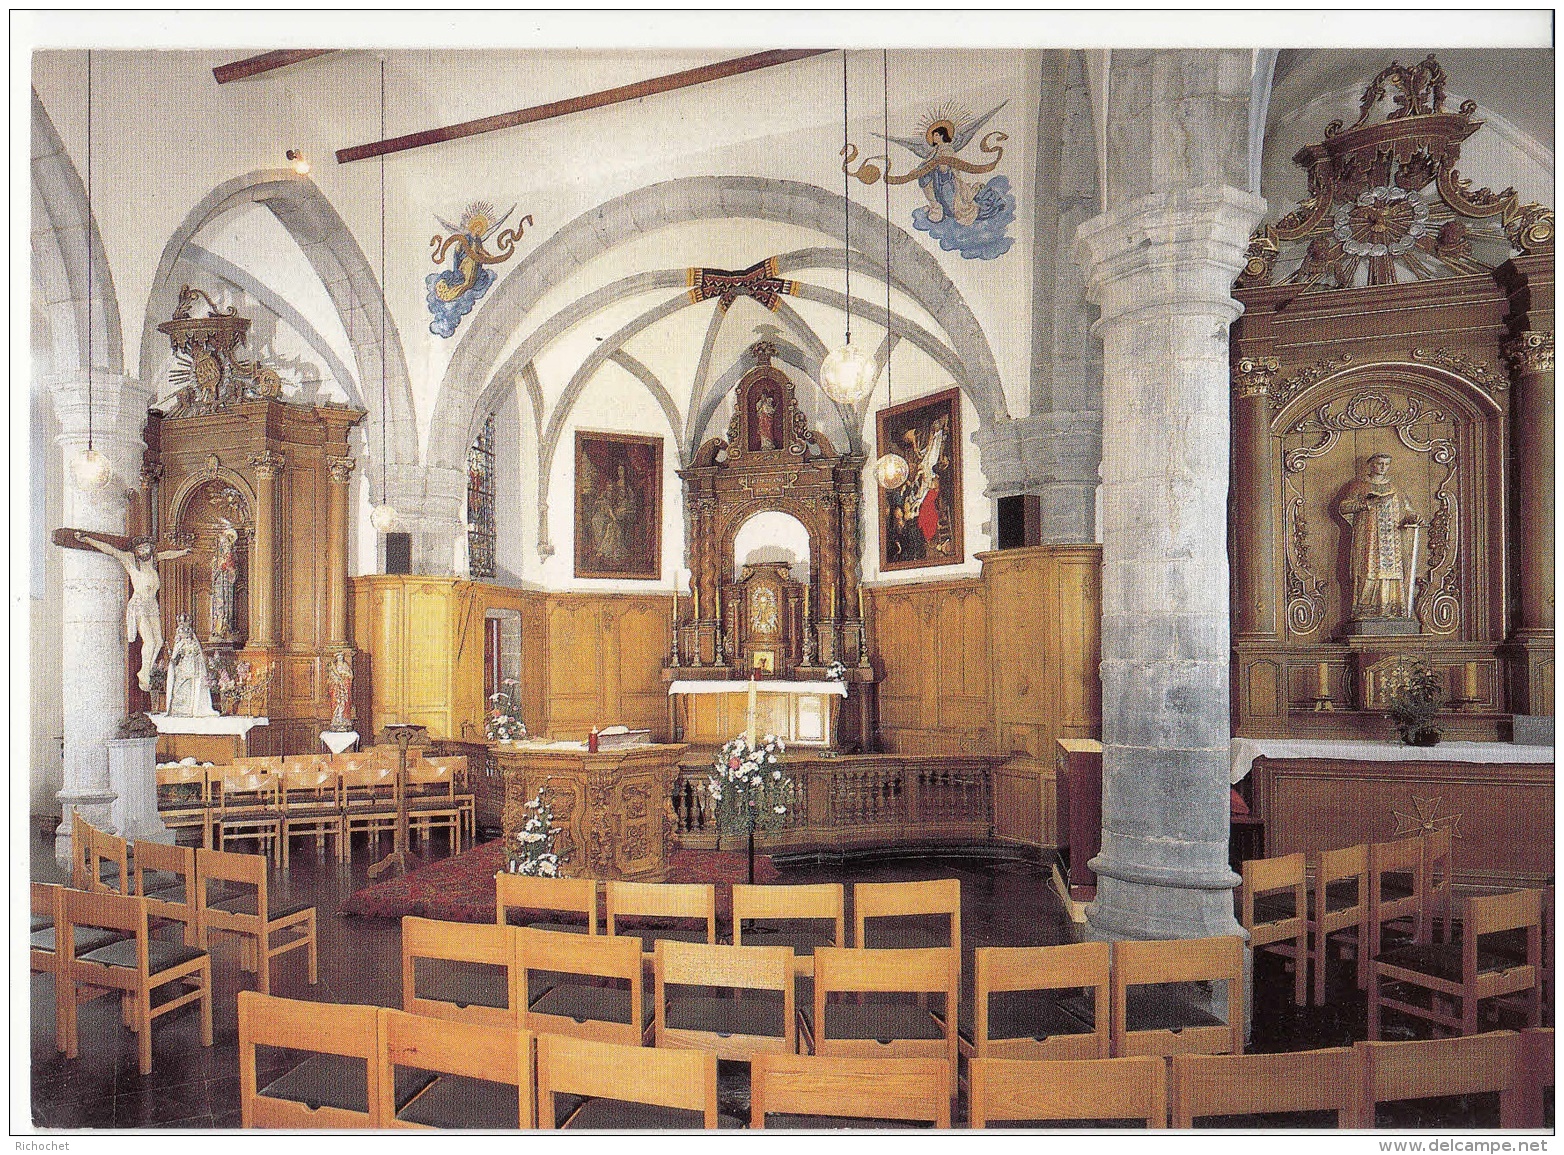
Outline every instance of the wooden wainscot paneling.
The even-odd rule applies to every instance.
[[[1055,768],[1048,760],[1014,756],[995,766],[993,776],[994,835],[997,840],[1039,847],[1055,847],[1060,846]]]
[[[552,738],[581,739],[594,727],[623,724],[633,729],[649,729],[660,741],[669,735],[669,713],[666,687],[662,680],[662,665],[669,648],[668,596],[556,593],[546,595],[544,612],[547,652],[545,683],[548,688],[546,732]]]
[[[880,686],[880,745],[887,752],[907,754],[964,754],[989,752],[993,744],[987,592],[980,578],[872,588],[873,649],[883,676]]]

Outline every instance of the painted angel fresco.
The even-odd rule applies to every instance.
[[[927,204],[912,213],[914,227],[935,237],[944,251],[957,251],[966,259],[992,259],[1006,253],[1015,241],[1005,232],[1014,220],[1015,202],[1007,177],[995,176],[980,182],[966,178],[991,173],[1001,161],[1006,133],[992,130],[979,141],[978,150],[992,158],[979,164],[960,155],[986,123],[1006,106],[1007,100],[976,119],[964,109],[946,104],[925,116],[922,137],[881,137],[911,150],[920,160],[907,174],[891,174],[888,155],[885,159],[884,180],[891,185],[917,181]],[[855,173],[847,168],[857,158],[856,146],[847,145],[843,169],[869,185],[881,177],[881,168],[868,157]]]
[[[514,204],[497,222],[491,203],[478,201],[465,208],[458,226],[436,217],[449,235],[436,234],[430,241],[433,263],[442,264],[450,254],[452,267],[426,276],[427,304],[434,319],[430,323],[430,332],[447,339],[453,335],[462,317],[470,313],[495,280],[495,274],[487,266],[503,262],[513,256],[516,242],[533,222],[530,215],[522,217],[515,229],[500,230],[515,208]],[[490,236],[495,238],[495,252],[485,248]]]

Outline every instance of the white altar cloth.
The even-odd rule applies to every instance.
[[[847,697],[846,683],[839,681],[803,681],[770,678],[754,680],[756,694],[817,695],[831,695]],[[668,686],[669,696],[681,694],[749,694],[750,680],[690,680],[676,680]]]
[[[1404,761],[1533,764],[1555,762],[1553,746],[1522,745],[1500,742],[1447,741],[1430,747],[1408,746],[1396,740],[1362,741],[1233,738],[1231,744],[1231,763],[1230,782],[1237,783],[1249,773],[1254,759],[1262,756],[1274,759],[1329,759],[1347,761]]]
[[[269,718],[264,716],[233,716],[219,715],[200,717],[184,717],[153,713],[148,715],[159,732],[165,734],[233,735],[246,736],[253,727],[269,725]]]

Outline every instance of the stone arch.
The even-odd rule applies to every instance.
[[[372,487],[379,487],[381,470],[390,469],[393,482],[419,463],[418,438],[409,374],[400,337],[389,309],[383,309],[383,290],[364,251],[333,206],[313,182],[287,169],[254,171],[220,185],[192,209],[166,244],[148,298],[141,345],[141,377],[150,381],[155,373],[161,338],[155,327],[171,315],[180,288],[174,275],[183,250],[201,229],[228,211],[250,202],[267,208],[299,246],[333,301],[354,352],[361,403],[368,413],[364,428],[366,446],[379,447],[384,429],[387,461],[379,462],[369,453],[366,473]],[[386,351],[387,404],[383,413],[380,392],[367,386],[379,380],[382,368],[382,348]]]
[[[836,235],[843,210],[839,196],[818,186],[795,181],[731,176],[683,178],[643,187],[582,214],[539,245],[500,281],[476,316],[448,366],[433,413],[428,459],[434,465],[455,468],[465,448],[460,435],[490,380],[514,319],[527,313],[544,293],[587,263],[637,235],[682,222],[725,217],[744,217],[795,224],[827,235]],[[959,384],[971,398],[984,426],[1009,417],[993,354],[979,324],[933,255],[904,234],[896,244],[897,281],[944,329],[964,371]],[[853,231],[860,236],[880,236],[885,221],[863,206],[853,205]]]

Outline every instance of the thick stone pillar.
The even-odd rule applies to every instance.
[[[351,476],[356,463],[351,456],[328,456],[326,460],[330,481],[328,488],[327,569],[327,646],[333,650],[350,647],[347,624],[347,544],[348,510]]]
[[[1229,460],[1228,327],[1241,310],[1229,291],[1265,202],[1235,188],[1218,185],[1146,194],[1082,225],[1078,235],[1104,348],[1102,697],[1104,794],[1102,850],[1091,864],[1098,877],[1097,899],[1088,910],[1089,932],[1097,938],[1175,938],[1238,933],[1230,891],[1239,881],[1227,865],[1230,715],[1229,592],[1226,531]]]
[[[1274,358],[1243,358],[1232,367],[1232,525],[1230,557],[1233,568],[1233,622],[1237,640],[1269,640],[1277,637],[1276,602],[1276,527],[1270,510],[1277,466],[1275,441],[1270,434],[1269,389],[1280,367]]]
[[[286,462],[282,454],[268,450],[250,459],[250,463],[255,470],[257,506],[255,514],[254,547],[249,578],[249,623],[247,646],[268,648],[275,645],[279,636],[276,559],[276,535],[279,516],[277,497],[277,479]],[[333,492],[333,509],[336,496]]]

